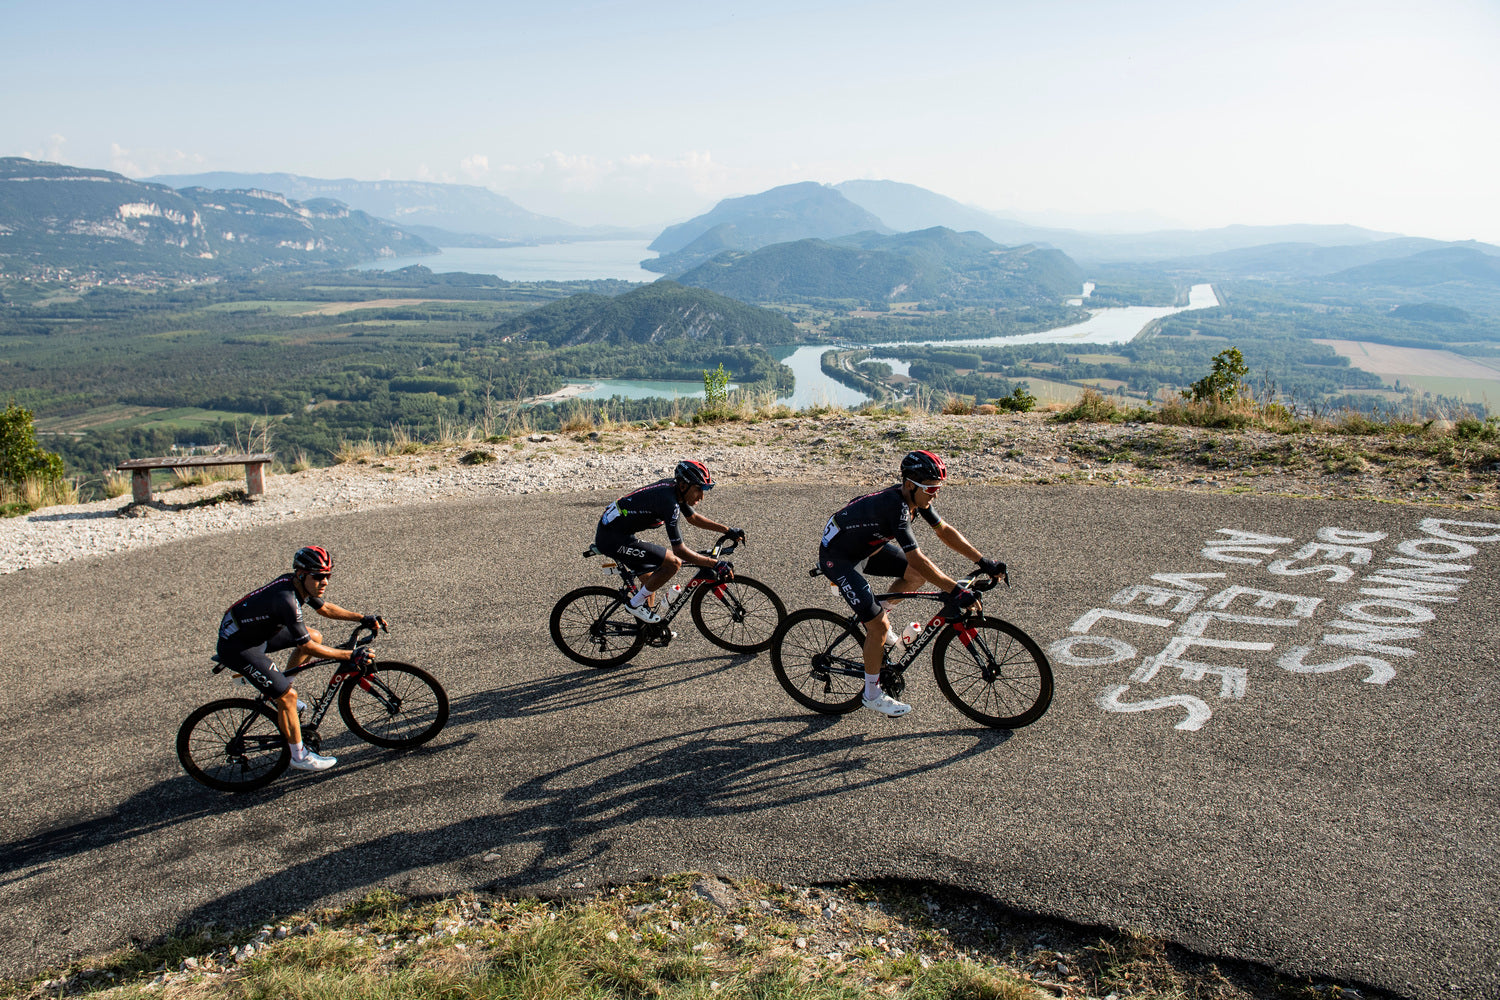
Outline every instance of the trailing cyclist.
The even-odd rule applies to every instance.
[[[948,472],[942,458],[928,451],[912,451],[901,460],[901,483],[852,500],[828,520],[819,548],[818,567],[838,589],[867,631],[863,649],[865,676],[863,706],[891,717],[905,715],[912,706],[895,699],[881,689],[879,682],[887,645],[898,643],[887,614],[888,608],[900,602],[898,598],[876,598],[863,574],[895,578],[886,593],[918,590],[924,580],[947,592],[953,605],[962,609],[977,600],[977,595],[945,574],[919,549],[911,528],[912,514],[919,515],[950,550],[978,564],[982,571],[994,577],[1004,573],[1004,564],[984,557],[958,530],[942,520],[931,506]]]
[[[648,624],[661,621],[649,602],[657,591],[672,579],[684,563],[713,569],[719,580],[732,578],[732,563],[704,556],[684,545],[679,525],[679,514],[694,526],[744,542],[744,530],[730,528],[697,513],[694,508],[715,484],[707,468],[700,462],[686,459],[678,463],[673,477],[639,488],[607,506],[596,529],[595,545],[600,552],[613,557],[641,576],[641,584],[626,606],[632,615]],[[638,539],[635,532],[664,526],[671,545],[670,551],[658,544]]]
[[[315,771],[333,767],[338,759],[309,751],[302,743],[297,694],[286,675],[273,664],[267,653],[293,648],[288,664],[289,669],[315,657],[344,660],[359,668],[373,662],[373,655],[365,648],[346,650],[323,646],[321,633],[304,625],[301,606],[306,603],[326,619],[361,622],[366,628],[386,628],[385,620],[377,615],[364,615],[344,609],[323,600],[334,565],[326,548],[307,545],[294,554],[293,570],[240,598],[225,613],[219,629],[218,661],[241,675],[277,706],[278,726],[290,745],[292,768]]]

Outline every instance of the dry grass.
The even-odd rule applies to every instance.
[[[38,477],[28,477],[18,483],[0,482],[0,516],[15,516],[46,507],[77,504],[79,500],[78,484],[73,480],[66,478],[53,479]]]

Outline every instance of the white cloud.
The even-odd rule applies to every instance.
[[[62,134],[53,133],[45,142],[43,146],[39,151],[23,150],[21,155],[26,158],[35,160],[60,163],[65,162],[65,155],[64,150],[67,140]]]
[[[479,180],[490,173],[489,156],[477,153],[464,158],[460,162],[460,170],[472,180]]]
[[[111,169],[126,176],[139,177],[167,174],[194,173],[202,170],[207,164],[206,156],[196,153],[187,153],[179,149],[166,150],[148,149],[129,149],[113,141],[110,145],[110,161]]]

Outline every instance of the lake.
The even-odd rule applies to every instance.
[[[508,281],[561,281],[615,279],[636,282],[652,282],[662,276],[639,267],[639,261],[654,257],[655,253],[647,249],[651,240],[604,240],[501,248],[445,248],[437,255],[392,258],[360,265],[361,270],[394,270],[419,264],[436,273],[460,272],[495,275]]]

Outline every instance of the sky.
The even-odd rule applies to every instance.
[[[1410,235],[1500,243],[1500,135],[1494,103],[1500,92],[1500,3],[1495,0],[1199,0],[859,3],[825,0],[734,2],[413,2],[268,0],[253,5],[0,0],[0,153],[118,171],[131,177],[216,170],[288,172],[323,178],[420,179],[483,185],[536,212],[583,224],[659,227],[704,212],[720,199],[794,182],[881,179],[906,182],[1021,221],[1110,231],[1299,223],[1348,224]]]

